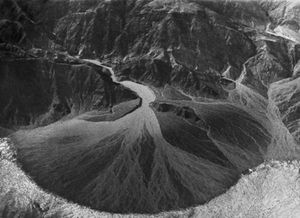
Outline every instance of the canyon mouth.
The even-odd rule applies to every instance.
[[[12,138],[18,151],[19,161],[25,170],[40,186],[69,200],[102,211],[117,213],[154,213],[185,208],[201,204],[222,193],[237,181],[242,172],[263,162],[264,156],[271,139],[271,135],[265,126],[248,113],[237,107],[226,103],[207,103],[203,105],[195,102],[188,107],[178,107],[165,103],[155,103],[151,109],[149,104],[155,101],[154,92],[146,86],[129,81],[123,81],[119,83],[134,92],[141,98],[142,102],[141,106],[123,117],[114,121],[93,122],[93,115],[89,115],[89,122],[85,121],[87,115],[70,120],[53,124],[32,130],[18,131]],[[99,62],[88,60],[87,61],[101,66]]]

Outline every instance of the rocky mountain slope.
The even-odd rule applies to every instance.
[[[265,1],[139,0],[33,1],[13,0],[1,0],[0,5],[0,137],[9,136],[11,141],[2,141],[0,171],[2,175],[1,200],[0,211],[4,217],[44,217],[109,216],[113,213],[125,214],[136,213],[157,213],[163,217],[255,217],[287,216],[289,211],[297,215],[298,198],[290,198],[298,193],[296,176],[299,167],[297,162],[283,162],[290,160],[299,159],[300,127],[300,83],[299,79],[300,47],[300,5],[295,1]],[[28,195],[21,197],[25,190],[30,190]],[[272,200],[275,195],[280,196],[277,202]],[[250,170],[258,166],[253,174]],[[74,202],[82,206],[66,202]],[[249,203],[255,198],[255,203]]]
[[[102,57],[117,61],[117,68],[122,75],[158,86],[170,84],[194,95],[224,98],[225,94],[217,83],[219,77],[228,69],[231,78],[235,80],[243,69],[244,62],[248,64],[247,68],[250,72],[254,64],[264,76],[262,79],[265,84],[290,76],[291,68],[296,65],[298,48],[271,34],[267,34],[265,30],[272,30],[279,26],[288,28],[296,33],[298,19],[297,14],[297,5],[291,2],[287,7],[285,2],[262,1],[247,1],[238,3],[233,1],[222,1],[218,3],[211,1],[182,0],[178,1],[125,1],[121,0],[105,1],[90,0],[86,1],[47,1],[40,3],[33,2],[26,7],[22,7],[23,1],[4,0],[5,6],[13,3],[18,4],[22,14],[14,9],[5,17],[21,17],[18,21],[27,37],[22,44],[27,45],[32,43],[37,46],[66,51],[72,55],[78,55],[82,57]],[[265,72],[272,66],[277,74],[272,76]],[[265,89],[263,84],[254,84],[259,89]],[[257,83],[254,77],[250,83]],[[43,45],[39,45],[41,41],[45,41]],[[34,24],[28,25],[29,20]],[[251,61],[246,61],[251,57]]]

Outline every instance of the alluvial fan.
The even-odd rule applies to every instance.
[[[286,168],[281,163],[300,158],[300,16],[300,4],[291,0],[253,0],[249,1],[227,0],[222,1],[208,0],[59,0],[0,0],[0,217],[96,217],[118,213],[140,216],[144,214],[157,214],[163,217],[174,213],[178,215],[213,217],[266,217],[276,210],[280,216],[291,201],[282,188],[284,183],[293,183],[288,190],[295,189],[298,161]],[[282,181],[273,181],[277,172]],[[273,168],[269,171],[263,170],[257,166]],[[278,185],[278,190],[270,188],[272,183]],[[251,173],[253,169],[258,169],[259,175]],[[73,212],[73,208],[80,208],[80,213]]]
[[[146,86],[131,82],[125,81],[119,83],[139,94],[143,101],[142,105],[136,110],[115,121],[95,122],[89,122],[79,118],[62,122],[54,123],[46,127],[30,130],[18,131],[13,137],[18,150],[19,160],[22,164],[24,170],[42,187],[70,200],[101,211],[124,213],[154,213],[184,208],[201,204],[224,192],[237,181],[242,172],[263,162],[271,137],[268,128],[259,123],[256,118],[240,108],[229,103],[204,103],[188,102],[189,107],[156,102],[152,108],[148,106],[155,98],[154,93]]]

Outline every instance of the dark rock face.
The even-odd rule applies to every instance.
[[[56,63],[43,58],[36,58],[32,59],[2,60],[0,66],[1,71],[0,76],[0,90],[1,106],[0,125],[10,128],[14,127],[30,125],[46,125],[56,121],[68,115],[73,116],[92,110],[100,110],[119,103],[123,101],[135,98],[133,93],[113,83],[109,77],[99,70],[83,64],[78,64]]]

